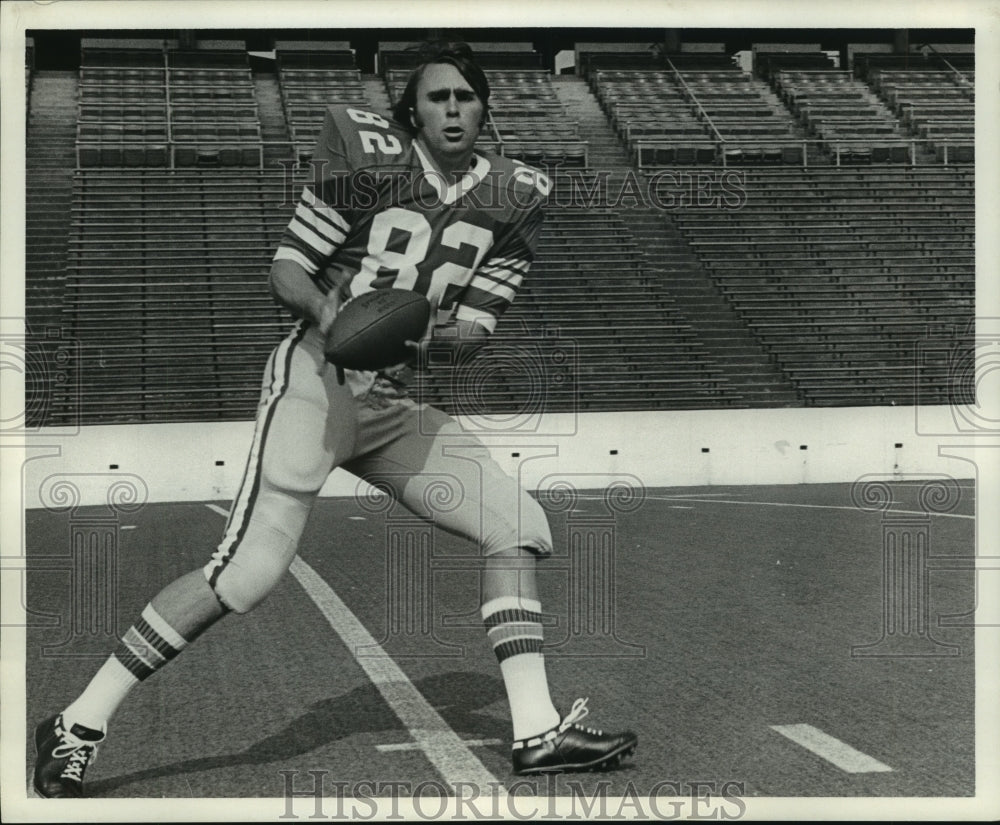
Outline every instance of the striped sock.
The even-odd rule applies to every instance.
[[[75,723],[96,730],[105,730],[108,721],[133,687],[151,675],[181,652],[187,643],[149,604],[143,611],[140,618],[126,633],[119,648],[112,654],[93,678],[84,691],[63,713],[64,722],[68,729]]]
[[[500,597],[487,602],[482,606],[481,611],[489,639],[499,662],[510,705],[514,739],[519,740],[531,737],[550,729],[559,723],[560,717],[550,699],[544,659],[542,654],[543,632],[541,621],[541,605],[537,600],[514,597]]]

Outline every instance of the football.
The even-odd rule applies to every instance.
[[[404,343],[409,340],[418,341],[424,337],[430,315],[430,304],[426,297],[408,290],[390,288],[372,291],[352,299],[342,306],[327,335],[325,343],[325,356],[327,361],[343,368],[355,370],[377,370],[409,360],[414,352]]]

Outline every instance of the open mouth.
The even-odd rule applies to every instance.
[[[448,127],[443,130],[446,138],[450,140],[458,140],[462,138],[464,134],[464,130],[459,127]]]

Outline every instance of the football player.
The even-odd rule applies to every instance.
[[[481,614],[506,687],[513,726],[512,767],[517,774],[608,768],[636,749],[634,733],[606,734],[577,724],[588,711],[582,699],[563,717],[551,702],[542,649],[541,607],[535,585],[535,559],[552,553],[549,525],[540,505],[495,463],[484,446],[441,410],[413,403],[405,386],[433,334],[462,350],[483,343],[515,296],[534,256],[548,183],[540,173],[502,157],[474,151],[488,113],[489,85],[467,46],[438,44],[428,47],[393,112],[393,120],[360,108],[331,107],[313,156],[314,179],[306,186],[273,260],[270,281],[275,299],[299,319],[268,360],[247,468],[218,548],[206,565],[175,580],[155,596],[78,698],[36,728],[35,788],[43,797],[82,796],[84,774],[115,710],[134,686],[152,675],[225,614],[249,612],[269,594],[290,565],[314,500],[331,471],[338,466],[389,492],[414,512],[477,543],[484,556]],[[343,302],[366,291],[389,288],[413,290],[429,298],[433,311],[426,338],[413,344],[414,361],[382,372],[339,372],[324,361],[324,339]],[[426,492],[443,478],[455,479],[453,503],[436,510]]]

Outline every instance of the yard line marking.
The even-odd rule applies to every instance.
[[[673,500],[686,500],[693,496],[712,497],[735,495],[732,493],[726,493],[720,492],[718,493],[699,493],[679,494],[663,497]],[[600,495],[578,494],[576,498],[586,500],[604,500],[606,496]]]
[[[690,506],[676,505],[671,505],[670,504],[669,509],[696,509]]]
[[[647,496],[648,499],[665,501],[680,500],[708,503],[747,505],[818,509],[846,510],[866,513],[883,511],[874,511],[862,510],[856,506],[838,505],[826,505],[799,503],[751,501],[683,498],[675,497]],[[897,509],[893,508],[885,512],[896,514],[905,514],[950,517],[975,520],[975,515],[948,513],[940,513]]]
[[[477,784],[485,796],[493,790],[502,793],[502,786],[427,701],[396,663],[388,655],[323,579],[299,557],[293,560],[290,570],[352,654],[446,783],[454,787],[460,782]],[[357,656],[358,648],[366,648],[366,656]]]
[[[893,772],[892,768],[872,757],[859,751],[830,735],[808,724],[795,724],[791,725],[771,725],[772,729],[848,773]]]
[[[686,495],[668,496],[646,495],[645,500],[666,501],[678,501],[744,505],[753,506],[757,505],[762,506],[820,509],[847,510],[866,513],[883,512],[879,510],[863,510],[855,506],[839,505],[827,505],[800,503],[732,500],[725,500],[713,498],[693,498]],[[972,515],[951,513],[940,513],[898,509],[892,508],[886,512],[894,514],[907,514],[961,518],[975,520],[976,516]],[[596,496],[581,496],[579,498],[603,498]]]
[[[717,497],[729,495],[734,495],[731,493],[721,493],[700,493],[678,494],[671,497],[678,499],[686,499],[694,496],[709,497]]]
[[[901,480],[887,481],[888,484],[897,486],[906,487],[917,488],[923,485],[926,481],[922,480]],[[976,484],[967,484],[955,483],[957,484],[951,485],[961,489],[976,489]]]
[[[420,743],[414,742],[408,743],[384,744],[378,744],[375,746],[378,751],[382,752],[415,750],[421,748]],[[504,744],[502,740],[493,738],[494,739],[483,739],[463,740],[463,744],[469,747],[491,746]]]
[[[454,788],[460,782],[477,784],[483,796],[506,796],[506,790],[435,710],[326,582],[302,558],[295,557],[289,569],[326,619],[415,741],[448,785]],[[209,508],[225,516],[228,512],[210,503]],[[357,656],[357,650],[364,648],[365,656]]]

